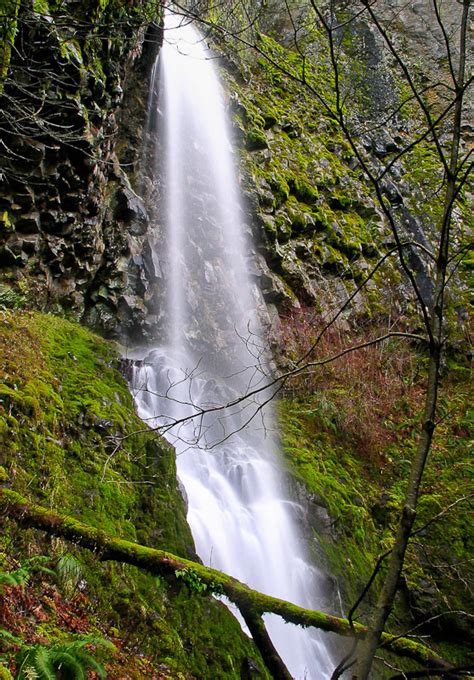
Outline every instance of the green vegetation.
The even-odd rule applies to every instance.
[[[328,519],[319,536],[330,570],[338,579],[346,608],[353,604],[367,582],[379,556],[391,548],[394,528],[403,501],[407,475],[414,450],[418,427],[420,395],[423,389],[418,372],[425,358],[409,347],[404,348],[393,341],[386,341],[383,345],[360,350],[334,363],[295,378],[287,387],[287,397],[280,402],[279,409],[285,457],[290,474],[305,485],[312,504],[327,509]],[[417,522],[405,565],[404,580],[390,624],[392,632],[402,631],[435,615],[437,623],[427,628],[434,639],[452,639],[450,654],[462,661],[465,651],[464,641],[471,634],[469,618],[449,612],[469,611],[472,606],[470,587],[474,576],[471,559],[474,537],[469,519],[472,508],[472,472],[470,468],[471,447],[468,434],[472,426],[472,391],[467,368],[451,360],[451,372],[441,386],[440,421],[419,504]],[[291,317],[284,323],[282,349],[288,360],[311,346],[321,326],[321,320],[307,311],[299,317]],[[356,344],[360,338],[355,331],[331,331],[316,350],[315,357],[334,353],[345,344]],[[371,599],[371,592],[356,615],[362,618]]]
[[[367,629],[359,623],[351,625],[348,620],[329,614],[304,608],[289,602],[258,592],[228,575],[216,570],[162,551],[111,536],[102,531],[74,519],[29,502],[25,497],[8,490],[0,490],[0,507],[7,508],[10,516],[16,518],[21,525],[28,525],[73,541],[87,549],[100,551],[105,559],[118,561],[139,566],[156,575],[180,577],[184,572],[188,575],[195,591],[198,583],[198,593],[203,594],[205,585],[213,589],[218,586],[240,610],[250,629],[257,645],[271,667],[274,649],[268,647],[268,640],[261,617],[265,612],[281,615],[286,621],[305,626],[313,626],[322,630],[335,632],[343,636],[364,637]],[[420,663],[445,668],[447,663],[426,646],[399,635],[395,636],[383,633],[382,644],[399,656],[415,660]],[[284,668],[284,677],[290,677]]]
[[[114,345],[71,322],[53,316],[30,312],[2,311],[0,317],[0,369],[5,380],[0,387],[0,445],[3,483],[56,509],[70,513],[111,534],[174,551],[185,556],[195,556],[183,504],[177,485],[173,450],[154,433],[149,431],[135,414],[127,385],[118,370],[118,356]],[[4,588],[18,586],[26,554],[47,555],[55,567],[55,578],[42,574],[38,578],[52,578],[60,599],[72,598],[77,609],[78,584],[83,583],[93,615],[84,631],[96,635],[98,625],[110,636],[136,649],[149,658],[164,663],[171,672],[191,674],[197,677],[239,678],[241,660],[251,658],[261,666],[256,650],[224,606],[215,600],[191,595],[187,582],[170,584],[126,565],[101,565],[93,555],[67,551],[62,541],[47,541],[29,532],[19,532],[14,523],[7,522],[0,543],[0,559],[6,564],[16,557],[23,565],[8,569]],[[47,645],[57,645],[64,637],[61,619],[48,615]],[[25,644],[43,644],[44,639],[37,640],[39,622],[31,607],[31,626],[20,634]],[[35,579],[29,586],[27,578],[24,584],[42,594],[50,587]],[[13,597],[8,589],[3,596]]]
[[[11,56],[11,51],[18,28],[18,23],[17,19],[20,6],[20,0],[1,0],[0,5],[0,95],[2,94],[4,81],[7,74]]]
[[[386,236],[386,230],[370,196],[369,187],[358,171],[353,169],[353,152],[335,122],[330,109],[325,109],[312,94],[273,65],[263,56],[257,60],[249,56],[247,62],[222,72],[232,96],[234,123],[240,138],[247,140],[241,152],[242,164],[250,192],[256,192],[261,206],[264,244],[273,270],[280,275],[293,293],[301,297],[302,276],[295,276],[295,270],[309,266],[327,276],[343,277],[346,282],[359,282],[369,267],[379,256],[379,250],[375,244]],[[259,48],[271,59],[282,59],[285,54],[284,69],[296,76],[301,68],[300,57],[285,49],[270,37],[260,35]],[[331,103],[331,69],[321,62],[313,66],[318,79],[318,88],[326,92]],[[395,269],[393,262],[387,262],[383,276],[390,275]],[[238,69],[246,74],[242,80],[234,75]],[[304,249],[297,248],[304,239]]]
[[[49,646],[39,644],[33,645],[23,645],[18,638],[11,641],[21,646],[16,659],[18,670],[15,680],[28,680],[32,677],[38,677],[44,680],[56,680],[59,672],[64,680],[82,680],[86,678],[88,670],[93,671],[99,678],[103,679],[107,677],[103,665],[97,661],[87,647],[91,646],[102,651],[106,650],[109,654],[115,651],[114,645],[105,639],[88,636],[54,644]]]

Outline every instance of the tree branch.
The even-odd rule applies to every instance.
[[[367,631],[366,627],[358,623],[351,623],[345,619],[314,610],[305,609],[291,603],[259,592],[219,571],[161,550],[154,549],[112,536],[101,530],[79,521],[70,516],[58,513],[30,501],[14,491],[2,488],[0,492],[0,512],[5,516],[16,521],[20,527],[33,527],[54,536],[59,536],[95,553],[100,561],[117,561],[130,564],[167,578],[176,579],[176,570],[192,570],[211,590],[217,586],[239,609],[256,636],[254,640],[271,672],[275,672],[277,660],[268,658],[269,650],[268,643],[258,619],[265,613],[274,613],[284,618],[287,622],[306,627],[313,627],[347,637],[363,638]],[[407,639],[384,633],[381,639],[383,646],[401,657],[412,659],[423,665],[445,671],[452,666],[423,644]],[[286,680],[291,676],[285,675],[283,663],[277,677]]]

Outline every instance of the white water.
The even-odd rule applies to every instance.
[[[257,312],[262,300],[246,269],[247,246],[243,233],[237,185],[223,99],[211,56],[193,26],[175,27],[168,16],[165,40],[154,76],[159,82],[158,103],[151,97],[152,106],[158,106],[164,148],[156,152],[156,165],[162,168],[162,214],[156,240],[163,245],[154,255],[164,273],[166,293],[163,311],[166,341],[149,352],[135,376],[134,387],[140,415],[153,425],[171,425],[165,434],[177,449],[178,476],[184,485],[189,505],[188,517],[198,552],[204,563],[230,574],[257,589],[307,607],[324,608],[321,573],[306,560],[303,542],[298,538],[295,517],[299,507],[288,499],[279,467],[271,403],[261,406],[272,395],[268,390],[239,404],[171,426],[203,409],[230,403],[236,396],[265,385],[267,369]],[[266,617],[270,636],[295,678],[329,679],[334,665],[321,634],[286,624],[277,616]]]

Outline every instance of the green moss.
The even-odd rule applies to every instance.
[[[170,550],[184,556],[194,556],[193,542],[186,522],[184,504],[177,485],[174,453],[170,446],[145,426],[135,413],[128,386],[118,371],[118,355],[115,346],[74,323],[50,315],[5,311],[0,313],[0,368],[5,379],[0,391],[0,461],[4,477],[16,490],[114,535]],[[126,632],[127,626],[140,649],[156,658],[166,657],[171,668],[200,677],[239,677],[231,674],[232,663],[238,670],[243,656],[259,659],[256,651],[223,605],[202,599],[189,603],[189,592],[176,590],[132,567],[117,565],[99,566],[94,558],[75,551],[75,556],[80,561],[88,592],[95,600],[102,619]],[[39,544],[39,538],[20,534],[10,525],[0,540],[0,549],[20,558],[26,550],[36,549],[58,556],[65,552],[61,544]],[[225,639],[225,648],[221,648],[222,635]]]
[[[10,63],[12,48],[18,28],[18,15],[20,7],[20,0],[1,0],[0,5],[0,12],[2,16],[0,27],[0,95],[3,91],[4,78],[7,76]]]
[[[83,58],[80,43],[76,40],[66,40],[61,42],[60,48],[62,57],[70,61],[76,62],[78,65],[83,66]]]
[[[265,176],[268,183],[275,197],[275,204],[278,209],[289,197],[290,193],[290,189],[285,177],[279,174],[278,168],[273,165],[270,170]]]
[[[250,85],[235,77],[235,72],[223,73],[233,98],[239,105],[235,118],[245,140],[248,132],[261,140],[261,148],[268,147],[270,153],[256,155],[250,152],[248,146],[242,150],[243,173],[251,179],[250,190],[258,195],[261,191],[265,214],[262,219],[266,244],[289,244],[279,255],[283,270],[292,268],[296,256],[297,239],[312,239],[304,267],[323,276],[343,276],[359,282],[365,277],[366,263],[362,259],[376,257],[378,252],[373,246],[375,240],[379,240],[383,229],[374,210],[369,188],[359,173],[352,169],[353,154],[330,111],[324,107],[306,90],[285,77],[268,61],[260,59],[257,64],[251,61],[246,66],[252,74],[246,76]],[[261,49],[273,60],[284,61],[285,67],[297,74],[301,66],[300,56],[284,48],[267,36],[260,35]],[[329,94],[332,84],[331,68],[326,70],[322,54],[320,62],[305,75],[317,78],[317,90]],[[287,281],[292,288],[292,297],[300,295],[301,278],[294,277]],[[264,138],[265,112],[268,108],[273,112],[271,130]],[[386,268],[396,268],[391,260]],[[269,196],[269,192],[273,193],[273,206]],[[318,44],[318,35],[311,37]],[[320,238],[314,232],[321,232]]]
[[[249,129],[247,133],[247,147],[249,151],[253,151],[265,149],[269,146],[264,132],[262,129],[254,127]]]
[[[331,519],[331,531],[318,536],[332,573],[336,576],[347,606],[353,603],[368,579],[379,555],[392,547],[393,534],[403,502],[407,478],[418,435],[418,411],[403,406],[403,399],[385,422],[388,443],[381,442],[377,461],[368,459],[354,441],[344,435],[343,423],[348,414],[342,413],[337,394],[346,388],[342,384],[298,400],[281,400],[279,409],[283,446],[289,473],[305,485],[311,498],[326,508]],[[472,483],[468,434],[473,422],[469,382],[460,367],[453,377],[441,387],[440,419],[418,506],[417,529],[427,526],[409,545],[404,570],[404,581],[390,625],[396,630],[409,618],[414,616],[421,620],[437,614],[442,615],[432,633],[449,638],[453,632],[460,640],[471,635],[469,620],[462,616],[445,616],[444,611],[470,611],[472,604],[470,588],[474,578],[473,568],[468,556],[473,548],[474,534],[470,520],[470,490]],[[365,601],[366,608],[374,599],[378,584]],[[462,642],[456,651],[462,655]],[[442,415],[449,413],[449,421]]]
[[[50,14],[50,10],[49,5],[47,0],[33,0],[33,11],[43,16],[49,15]]]
[[[319,195],[317,189],[312,186],[304,179],[300,177],[289,177],[288,181],[288,185],[292,194],[300,201],[309,205],[311,205],[317,202]]]

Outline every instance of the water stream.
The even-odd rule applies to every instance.
[[[176,446],[178,473],[188,499],[188,519],[202,562],[232,575],[259,590],[308,607],[322,608],[325,601],[320,571],[308,561],[295,519],[298,508],[288,497],[278,460],[278,446],[275,434],[271,387],[253,394],[268,383],[269,366],[258,311],[264,306],[258,288],[249,275],[247,263],[249,245],[244,230],[224,99],[210,53],[195,28],[190,25],[177,27],[175,19],[168,15],[164,42],[153,77],[158,98],[150,97],[149,120],[159,117],[161,146],[154,153],[155,172],[163,179],[155,237],[157,245],[154,257],[163,275],[165,295],[160,308],[163,329],[158,346],[148,349],[133,381],[139,415],[152,425],[168,425],[165,436]],[[266,618],[271,637],[295,678],[329,679],[334,665],[322,634],[286,624],[277,616]],[[247,399],[221,410],[239,395],[250,394]]]

